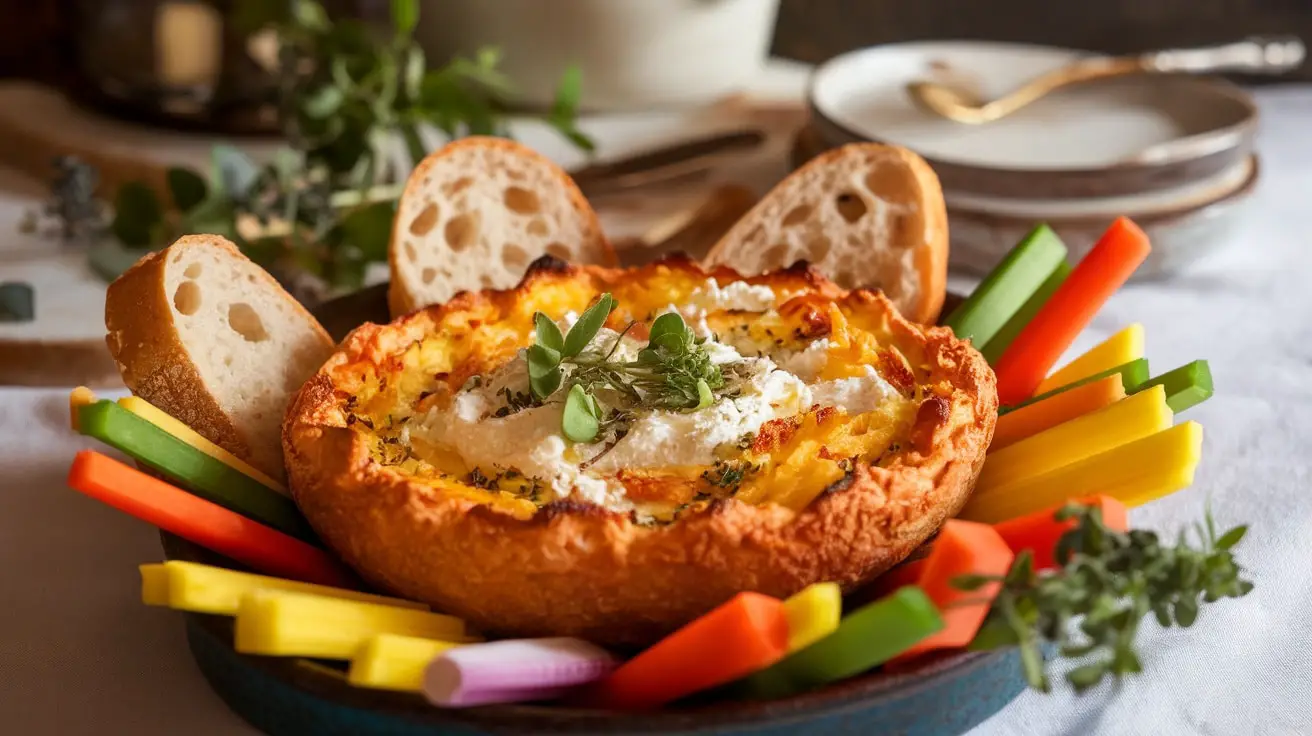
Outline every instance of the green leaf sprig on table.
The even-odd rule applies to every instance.
[[[606,425],[626,421],[636,409],[687,411],[704,408],[714,402],[716,391],[727,386],[721,367],[713,363],[704,347],[705,338],[697,338],[678,313],[661,314],[652,324],[647,343],[631,362],[613,359],[625,335],[636,325],[632,321],[605,350],[586,350],[617,304],[608,292],[582,313],[568,333],[563,335],[553,319],[540,312],[534,314],[535,343],[525,352],[532,397],[540,404],[568,382],[562,418],[562,433],[573,442],[592,442]]]
[[[260,167],[232,146],[215,146],[208,175],[181,167],[167,171],[168,203],[161,202],[154,190],[142,183],[127,184],[116,193],[112,234],[128,248],[160,248],[182,234],[201,232],[224,235],[260,264],[308,273],[338,288],[357,288],[368,263],[385,260],[400,180],[428,151],[422,130],[432,126],[451,138],[474,134],[508,136],[506,116],[515,87],[497,68],[501,57],[496,49],[481,49],[470,58],[456,58],[440,68],[429,68],[421,47],[412,39],[420,14],[419,0],[391,0],[391,30],[387,32],[361,20],[330,18],[317,0],[237,0],[231,17],[236,30],[250,36],[271,31],[277,39],[277,106],[280,129],[288,144]],[[593,143],[574,126],[582,82],[577,68],[564,73],[553,105],[543,118],[576,146],[591,152]],[[409,166],[385,154],[393,139],[403,141]]]
[[[1141,672],[1142,666],[1134,645],[1141,621],[1151,613],[1162,627],[1193,625],[1202,604],[1246,595],[1253,587],[1230,551],[1247,532],[1241,525],[1218,535],[1210,515],[1195,530],[1199,543],[1195,547],[1182,531],[1174,545],[1163,543],[1153,531],[1135,530],[1124,533],[1106,527],[1097,507],[1071,503],[1056,514],[1059,520],[1074,520],[1076,525],[1061,538],[1055,555],[1061,568],[1036,573],[1030,552],[1019,554],[1005,579],[985,622],[970,648],[979,650],[1018,645],[1026,678],[1035,689],[1047,692],[1050,688],[1041,650],[1042,644],[1056,645],[1059,656],[1080,662],[1065,677],[1077,691],[1088,690],[1105,680]],[[952,582],[958,589],[975,590],[999,577],[964,576]]]

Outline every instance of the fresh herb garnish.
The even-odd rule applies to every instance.
[[[962,590],[974,590],[999,579],[1003,585],[971,649],[1019,646],[1025,675],[1031,686],[1046,693],[1050,688],[1039,644],[1055,643],[1061,656],[1081,661],[1065,675],[1068,682],[1079,692],[1095,686],[1104,680],[1142,671],[1134,645],[1140,622],[1151,612],[1162,627],[1193,625],[1201,603],[1245,596],[1254,585],[1241,577],[1242,570],[1230,552],[1247,531],[1242,525],[1217,536],[1210,512],[1196,530],[1201,545],[1193,546],[1182,531],[1175,545],[1163,545],[1154,531],[1138,530],[1121,533],[1106,526],[1097,507],[1070,503],[1056,514],[1058,520],[1075,519],[1076,525],[1062,537],[1056,551],[1059,569],[1035,572],[1030,551],[1018,556],[1006,577],[962,576],[951,583]]]
[[[526,355],[530,388],[532,395],[540,401],[554,393],[561,386],[562,374],[560,367],[561,356],[558,351],[540,344],[536,344],[529,347]]]
[[[430,151],[429,130],[436,129],[452,140],[465,135],[510,136],[508,125],[516,94],[512,82],[501,69],[501,53],[491,46],[432,65],[415,35],[421,8],[420,0],[390,0],[390,29],[372,19],[329,14],[321,0],[231,0],[230,26],[223,27],[225,42],[235,42],[244,63],[269,78],[259,91],[275,108],[280,136],[286,143],[260,164],[232,146],[215,145],[209,169],[168,168],[164,188],[131,181],[115,191],[111,233],[127,248],[159,248],[185,233],[216,233],[232,239],[244,253],[281,275],[307,274],[338,288],[359,288],[369,262],[385,261],[397,203],[405,176]],[[545,121],[579,148],[590,152],[594,145],[574,124],[582,90],[580,69],[565,69]],[[86,182],[72,181],[77,186],[59,199],[61,220],[100,226],[84,208],[92,202],[81,194]],[[259,48],[265,39],[273,41],[271,53],[244,51],[250,46]]]
[[[713,467],[703,472],[701,478],[714,487],[720,489],[727,489],[731,494],[737,491],[746,477],[758,471],[761,466],[743,461],[717,461]]]
[[[581,384],[573,384],[570,389],[565,402],[562,418],[562,431],[567,438],[575,442],[590,442],[596,438],[600,428],[601,414],[595,397],[585,391]]]
[[[492,416],[501,418],[530,407],[536,403],[533,397],[530,393],[519,391],[513,391],[508,387],[503,387],[496,393],[507,402],[495,411]]]
[[[715,401],[717,390],[725,388],[725,376],[703,347],[705,340],[697,338],[678,313],[661,314],[652,324],[647,344],[632,361],[613,360],[624,336],[635,325],[631,322],[606,350],[587,350],[617,303],[608,292],[584,312],[564,336],[549,317],[539,312],[534,315],[536,341],[526,353],[531,393],[536,400],[543,401],[565,384],[567,366],[569,387],[562,424],[565,436],[576,442],[592,442],[606,425],[625,421],[636,408],[683,411],[705,408]],[[609,391],[610,406],[598,398],[597,391]]]
[[[496,487],[498,476],[490,477],[483,473],[479,468],[475,467],[469,473],[466,479],[466,483],[472,486],[485,489],[491,489]]]

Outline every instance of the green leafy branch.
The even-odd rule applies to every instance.
[[[612,359],[625,336],[635,325],[631,322],[605,351],[587,351],[617,302],[607,292],[585,311],[565,335],[551,318],[540,312],[534,314],[535,342],[526,352],[530,391],[539,403],[558,391],[566,380],[565,367],[569,367],[569,385],[562,416],[562,433],[573,442],[592,442],[608,422],[621,421],[637,409],[695,410],[707,407],[715,400],[715,391],[727,385],[721,368],[711,361],[703,346],[706,340],[697,338],[678,313],[663,314],[652,323],[647,343],[631,362]],[[610,401],[600,399],[597,392],[604,392]]]
[[[421,11],[417,0],[391,0],[391,33],[383,33],[361,20],[331,19],[317,0],[239,0],[233,8],[233,26],[247,34],[272,31],[278,40],[276,100],[281,131],[288,145],[261,167],[233,147],[215,146],[208,176],[182,167],[167,171],[169,202],[163,204],[150,187],[136,182],[116,192],[112,234],[129,248],[158,248],[182,234],[198,232],[224,234],[260,263],[308,272],[337,287],[358,287],[367,263],[385,260],[401,177],[428,152],[421,130],[430,125],[452,138],[473,134],[507,136],[508,101],[514,98],[514,85],[497,69],[501,57],[496,49],[481,49],[471,58],[456,58],[440,68],[429,69],[422,48],[412,39]],[[577,68],[565,72],[546,121],[575,145],[591,152],[593,143],[574,126],[582,82]],[[398,136],[405,146],[409,167],[383,154]]]
[[[1108,678],[1116,679],[1143,669],[1134,645],[1141,621],[1151,613],[1162,627],[1189,627],[1196,621],[1201,604],[1245,596],[1254,585],[1241,577],[1242,570],[1230,551],[1246,534],[1247,526],[1237,526],[1218,536],[1210,512],[1195,530],[1199,543],[1196,547],[1182,531],[1175,545],[1163,544],[1153,531],[1135,530],[1124,533],[1106,527],[1097,507],[1071,503],[1058,512],[1057,520],[1074,520],[1076,525],[1061,538],[1056,553],[1060,569],[1038,572],[1028,551],[1018,556],[1006,577],[963,576],[952,581],[956,587],[972,591],[994,581],[1003,583],[989,615],[971,647],[978,650],[1018,645],[1027,679],[1034,688],[1047,692],[1050,688],[1040,644],[1054,644],[1060,656],[1080,661],[1065,677],[1078,692],[1090,689]]]

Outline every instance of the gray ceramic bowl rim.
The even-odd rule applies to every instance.
[[[1215,173],[1248,152],[1260,118],[1260,112],[1249,94],[1241,87],[1221,77],[1199,77],[1177,78],[1178,83],[1194,84],[1203,92],[1226,98],[1244,108],[1247,114],[1240,122],[1176,140],[1170,150],[1171,154],[1148,161],[1127,161],[1104,167],[1035,169],[975,165],[924,156],[943,182],[944,188],[983,194],[1060,199],[1137,193],[1169,188],[1185,181]],[[839,62],[872,49],[919,45],[921,40],[856,49],[839,55],[817,66],[809,73],[806,85],[806,107],[818,134],[825,146],[830,148],[853,142],[886,142],[860,132],[828,116],[817,103],[815,91],[824,74]],[[971,44],[1067,50],[1031,44],[975,42]]]

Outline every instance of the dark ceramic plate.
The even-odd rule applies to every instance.
[[[1018,655],[1011,649],[990,652],[954,654],[930,659],[897,673],[872,672],[809,693],[770,701],[716,701],[692,703],[651,713],[632,714],[547,705],[490,706],[448,711],[429,706],[419,695],[353,688],[346,682],[343,670],[330,664],[300,659],[241,655],[232,648],[233,626],[231,618],[185,613],[188,642],[197,664],[214,690],[234,711],[257,728],[274,735],[359,736],[419,736],[423,734],[615,734],[619,733],[698,734],[878,733],[911,736],[953,736],[965,732],[1005,706],[1026,687]],[[388,321],[384,286],[378,286],[324,304],[313,311],[338,341],[359,323]],[[170,534],[161,533],[165,557],[235,568],[240,565]],[[958,300],[949,297],[948,310]]]

